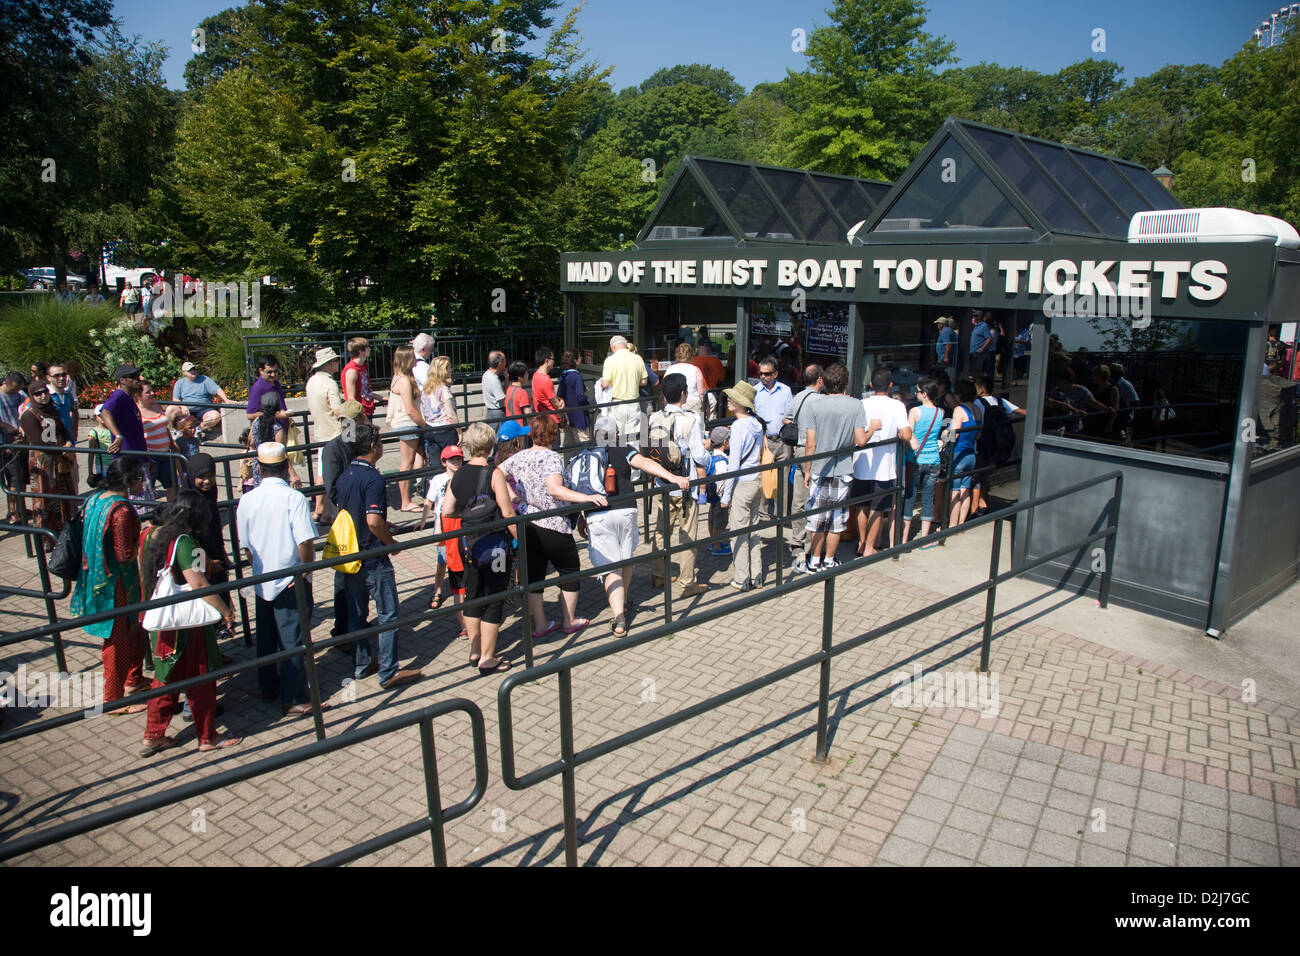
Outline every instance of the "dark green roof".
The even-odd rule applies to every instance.
[[[882,197],[890,191],[889,183],[816,172],[688,155],[638,235],[637,246],[684,240],[707,240],[742,243],[761,242],[844,244],[851,227],[871,217]]]
[[[1183,208],[1144,166],[1126,160],[949,117],[880,203],[865,227],[857,233],[857,242],[951,240],[955,230],[980,230],[980,239],[1044,240],[1053,236],[1126,240],[1129,222],[1137,211]]]

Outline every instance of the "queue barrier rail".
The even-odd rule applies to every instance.
[[[476,704],[463,698],[453,698],[325,740],[319,740],[198,781],[171,786],[160,793],[133,799],[126,803],[0,844],[0,862],[157,810],[163,809],[255,778],[418,725],[427,811],[426,816],[315,862],[311,866],[335,866],[348,863],[420,834],[429,833],[435,866],[447,867],[444,825],[467,814],[481,801],[488,783],[488,761],[483,713]],[[433,727],[433,719],[454,712],[466,713],[471,727],[475,782],[470,794],[449,808],[442,805]]]
[[[574,741],[572,670],[680,631],[682,622],[662,624],[611,645],[587,649],[506,675],[497,690],[503,780],[510,789],[523,790],[556,776],[561,776],[566,866],[578,866],[576,768],[810,668],[819,667],[816,758],[824,761],[828,754],[831,665],[833,658],[983,593],[986,597],[979,669],[989,670],[997,586],[1066,554],[1077,553],[1103,539],[1106,559],[1099,586],[1099,605],[1104,608],[1108,603],[1122,493],[1122,473],[1117,470],[936,534],[941,540],[989,524],[994,526],[988,579],[929,606],[897,618],[837,644],[833,642],[835,579],[923,545],[918,539],[776,587],[763,593],[693,614],[685,627],[703,624],[820,584],[823,588],[821,643],[820,650],[736,687],[625,732],[578,750]],[[1050,552],[999,573],[1003,523],[1020,513],[1114,481],[1114,491],[1103,509],[1104,527]],[[516,688],[558,674],[559,759],[520,775],[515,760],[512,695]]]

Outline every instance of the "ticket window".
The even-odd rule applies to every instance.
[[[751,300],[748,306],[750,354],[746,364],[746,378],[757,382],[757,360],[765,356],[775,356],[778,361],[778,379],[797,391],[803,389],[802,369],[813,362],[825,366],[838,362],[847,364],[849,331],[849,308],[848,304],[806,301],[803,311],[794,311],[790,300]]]
[[[577,343],[580,365],[590,368],[599,369],[608,355],[610,338],[615,335],[623,335],[630,341],[634,340],[633,318],[634,306],[634,296],[621,294],[579,293],[575,295],[577,318]]]

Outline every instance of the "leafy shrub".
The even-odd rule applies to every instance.
[[[181,376],[182,357],[175,354],[170,348],[160,345],[151,335],[143,334],[129,319],[122,319],[103,329],[94,330],[90,334],[90,341],[100,354],[105,375],[110,378],[113,371],[119,364],[132,364],[141,370],[144,380],[153,384],[160,390]]]
[[[110,327],[120,315],[111,305],[61,301],[54,295],[24,296],[22,302],[0,309],[0,364],[26,373],[33,362],[78,362],[77,378],[92,382],[104,376],[106,359],[91,337]]]

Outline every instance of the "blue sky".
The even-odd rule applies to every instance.
[[[1281,4],[1240,0],[930,0],[927,30],[954,42],[960,66],[986,62],[1050,72],[1090,56],[1115,60],[1124,68],[1123,77],[1130,80],[1169,64],[1220,63],[1237,51],[1265,15]],[[728,69],[746,89],[802,68],[804,56],[793,51],[793,31],[827,24],[830,0],[587,0],[577,22],[589,58],[615,70],[609,80],[616,89],[637,84],[660,67],[698,62]],[[236,4],[220,0],[118,0],[114,9],[127,34],[163,42],[172,52],[164,71],[173,88],[182,88],[184,63],[190,55],[191,30],[204,18]],[[1105,53],[1093,53],[1094,30],[1104,30]],[[556,20],[574,4],[563,0]]]

